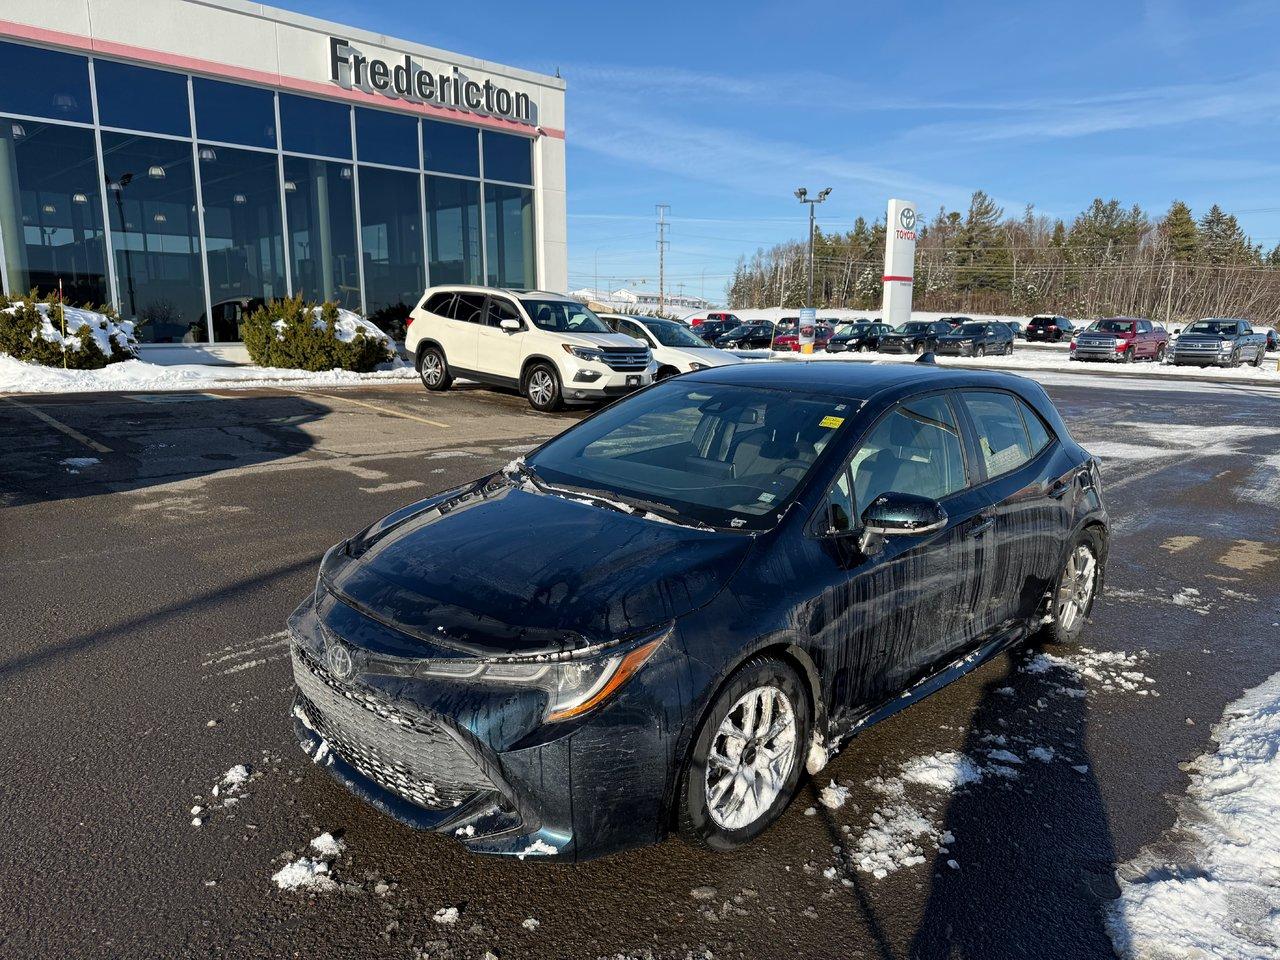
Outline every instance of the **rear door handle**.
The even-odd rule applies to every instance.
[[[991,529],[995,523],[995,518],[992,516],[981,516],[978,520],[970,529],[971,535],[976,537]]]
[[[1072,481],[1058,480],[1053,483],[1049,490],[1049,496],[1059,500],[1068,493],[1072,486]]]

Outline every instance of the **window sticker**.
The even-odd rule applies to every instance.
[[[845,418],[834,416],[824,416],[820,422],[821,427],[834,429],[840,427],[844,422]]]

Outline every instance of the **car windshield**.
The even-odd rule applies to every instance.
[[[1130,321],[1109,319],[1096,321],[1089,329],[1093,331],[1107,333],[1126,333],[1134,331],[1134,323]]]
[[[916,322],[907,322],[900,325],[896,329],[896,333],[907,334],[914,334],[927,332],[929,327],[928,323]]]
[[[735,336],[745,336],[751,333],[755,328],[748,324],[743,324],[728,331],[725,335],[730,337]]]
[[[842,326],[837,330],[836,336],[841,337],[849,337],[862,335],[865,331],[869,329],[869,324],[863,323],[855,323]]]
[[[767,388],[671,381],[608,408],[551,441],[526,460],[536,482],[637,507],[666,519],[727,529],[763,530],[772,527],[790,501],[793,492],[836,433],[857,409],[849,401]]]
[[[521,298],[521,302],[536,327],[547,331],[583,333],[612,333],[609,327],[584,305],[573,301]]]
[[[705,348],[706,344],[681,323],[672,321],[645,317],[633,318],[646,327],[653,335],[659,344],[666,347],[681,348]]]
[[[985,333],[987,329],[985,324],[964,324],[957,332],[963,335],[981,335]]]
[[[1184,333],[1200,333],[1213,334],[1236,333],[1237,321],[1231,320],[1200,320],[1185,328]]]

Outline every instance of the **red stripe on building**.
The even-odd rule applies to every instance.
[[[902,282],[913,283],[913,276],[902,276],[886,275],[881,279],[885,282]]]

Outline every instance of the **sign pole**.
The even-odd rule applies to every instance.
[[[913,201],[889,199],[887,211],[882,313],[884,322],[895,328],[911,319],[917,227],[917,213]]]

